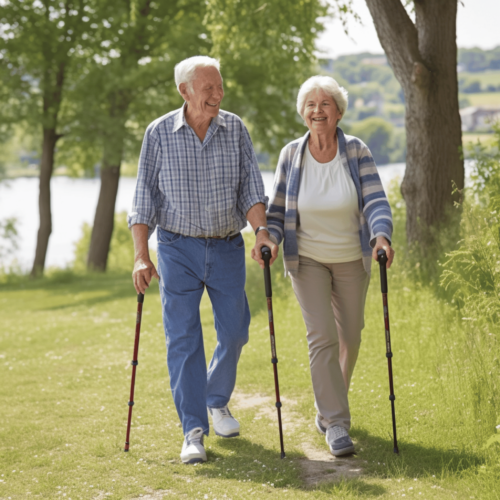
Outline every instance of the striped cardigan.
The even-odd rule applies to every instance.
[[[390,243],[392,234],[392,213],[373,159],[368,147],[358,138],[344,135],[341,129],[337,128],[339,150],[343,166],[350,174],[357,190],[360,217],[359,222],[359,234],[363,257],[363,264],[366,271],[370,276],[372,250],[377,236],[384,236]],[[271,237],[279,245],[283,239],[283,255],[286,273],[294,274],[298,270],[299,260],[296,232],[298,216],[297,204],[302,166],[302,159],[310,133],[308,131],[303,137],[289,143],[281,151],[275,175],[273,192],[270,198],[267,214],[267,223]]]

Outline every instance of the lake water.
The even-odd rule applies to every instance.
[[[76,179],[65,177],[54,177],[51,181],[52,217],[53,230],[49,242],[46,265],[51,266],[64,267],[71,263],[74,257],[74,246],[81,236],[84,222],[92,224],[98,199],[100,183],[100,179]],[[38,178],[17,178],[0,184],[0,219],[16,217],[19,236],[19,249],[16,253],[17,262],[23,270],[27,270],[31,268],[36,246],[36,237],[39,225],[38,206],[38,196],[39,182]],[[130,210],[136,182],[135,178],[121,177],[119,185],[116,206],[117,213]],[[391,180],[396,178],[403,179],[405,163],[379,167],[380,176],[386,189]],[[274,174],[270,172],[262,172],[266,194],[269,195],[272,189]],[[156,249],[156,238],[154,234],[150,240],[150,248]],[[10,258],[4,264],[10,263]]]

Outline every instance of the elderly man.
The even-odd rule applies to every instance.
[[[240,232],[249,220],[256,233],[255,254],[264,245],[271,247],[273,260],[277,257],[278,247],[271,242],[267,231],[265,210],[267,202],[257,161],[248,132],[240,118],[219,108],[224,92],[218,61],[205,56],[196,56],[183,61],[175,67],[175,79],[178,90],[185,102],[181,109],[170,112],[151,123],[146,131],[139,162],[137,185],[129,221],[133,236],[135,249],[134,284],[137,292],[144,293],[153,277],[159,278],[167,349],[167,360],[173,397],[185,436],[180,458],[185,464],[207,461],[202,437],[209,432],[208,411],[212,416],[215,433],[223,437],[239,436],[240,426],[227,407],[235,385],[237,365],[243,345],[248,341],[250,314],[245,291],[245,260],[244,242]],[[200,301],[205,287],[212,303],[217,339],[217,345],[207,372],[199,310]],[[148,239],[156,227],[158,240],[158,274],[149,256]]]

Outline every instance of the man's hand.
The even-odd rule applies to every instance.
[[[377,254],[378,250],[383,249],[385,250],[388,260],[386,266],[387,269],[389,269],[393,261],[395,252],[390,245],[385,237],[380,236],[376,238],[376,242],[372,252],[372,256],[374,260],[378,261],[378,256]]]
[[[132,275],[134,286],[137,292],[144,294],[150,283],[153,276],[160,279],[154,265],[150,260],[148,246],[148,226],[144,224],[137,224],[132,226],[132,235],[134,243],[135,253],[135,263]]]
[[[265,266],[264,260],[262,258],[261,248],[264,246],[270,247],[271,253],[270,266],[276,260],[278,253],[278,247],[274,242],[270,240],[268,231],[262,229],[257,233],[255,245],[251,252],[251,257],[258,263],[263,270]],[[254,231],[261,226],[267,227],[267,222],[265,210],[265,205],[262,203],[258,203],[253,206],[250,209],[247,213],[247,219],[250,223]]]
[[[137,292],[144,294],[150,283],[153,277],[160,279],[158,274],[154,265],[149,258],[138,258],[135,263],[133,272],[132,274],[134,286]]]
[[[261,248],[264,246],[270,247],[271,253],[270,266],[277,259],[279,247],[274,243],[270,240],[268,232],[264,230],[260,230],[257,235],[255,244],[251,252],[251,256],[259,265],[263,270],[265,266],[264,260],[262,258],[262,253]]]

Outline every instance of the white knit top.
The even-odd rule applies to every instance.
[[[302,171],[298,196],[298,210],[300,221],[297,231],[297,238],[299,254],[323,263],[337,263],[354,261],[362,258],[362,252],[359,233],[359,214],[357,193],[353,180],[342,164],[338,149],[334,159],[327,163],[319,163],[313,157],[307,145],[303,159]]]

